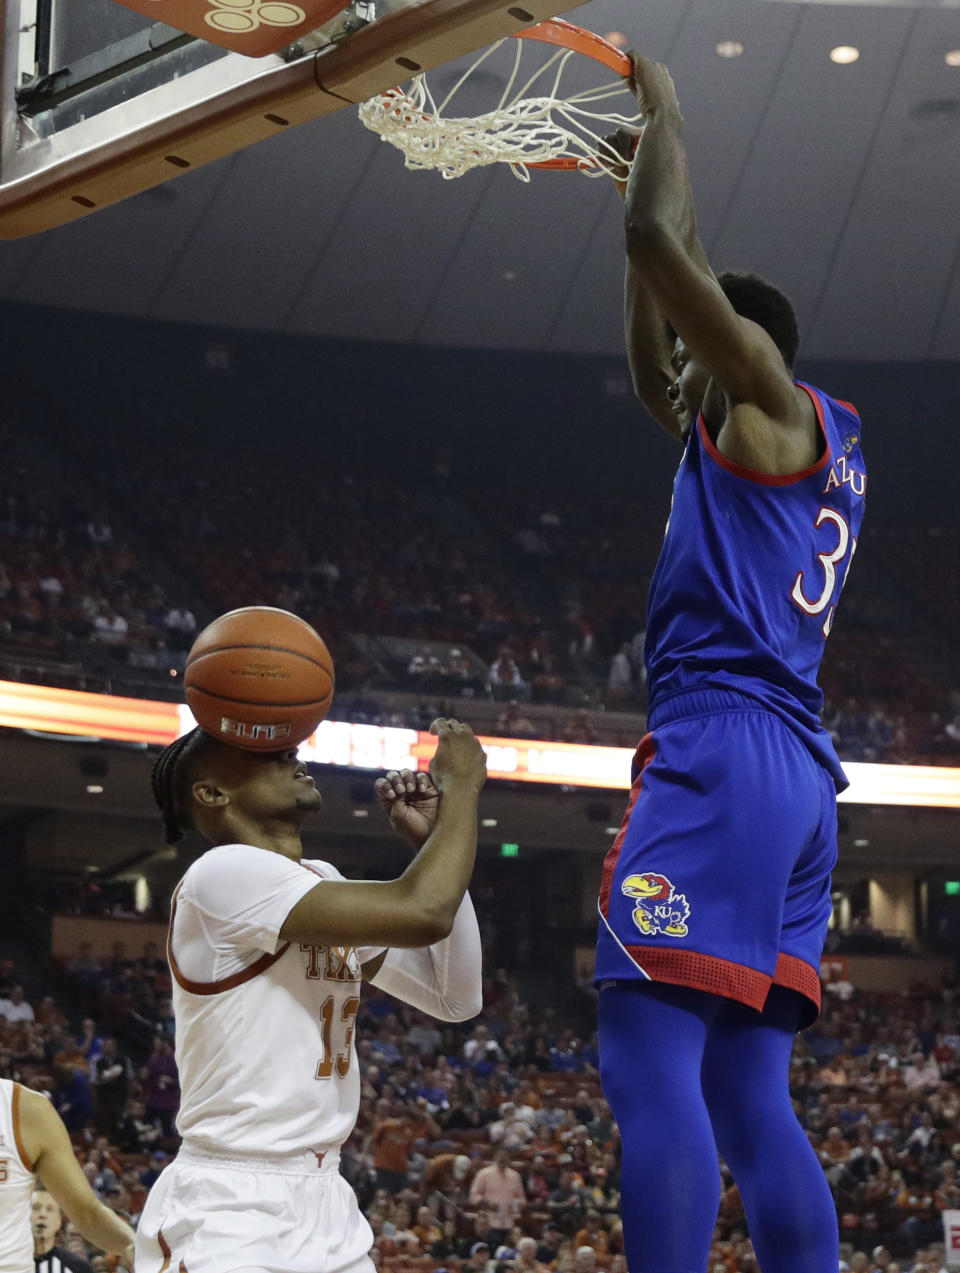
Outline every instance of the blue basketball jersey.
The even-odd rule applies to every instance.
[[[864,510],[866,471],[860,448],[861,424],[854,409],[803,383],[812,400],[826,444],[818,462],[796,474],[777,476],[748,471],[720,454],[708,435],[702,416],[691,431],[674,484],[671,512],[662,549],[650,588],[646,656],[651,712],[677,694],[709,687],[733,690],[758,701],[795,730],[841,789],[848,785],[831,740],[819,721],[823,698],[816,677],[843,584],[855,550]]]

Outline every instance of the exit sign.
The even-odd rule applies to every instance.
[[[519,857],[519,844],[515,843],[501,843],[501,856],[505,858]],[[960,885],[958,885],[958,890],[960,890]]]
[[[951,896],[960,895],[960,881],[947,881],[944,885],[944,891],[946,895]]]

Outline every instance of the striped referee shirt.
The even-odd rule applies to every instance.
[[[50,1251],[41,1256],[36,1256],[34,1261],[35,1267],[35,1273],[92,1273],[92,1269],[88,1261],[60,1246],[54,1246]]]

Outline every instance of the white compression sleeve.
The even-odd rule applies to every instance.
[[[451,932],[445,939],[429,947],[406,949],[391,947],[381,968],[372,979],[372,984],[416,1008],[440,1020],[455,1022],[468,1020],[480,1013],[482,1006],[482,949],[479,929],[472,901],[468,892],[461,902]]]

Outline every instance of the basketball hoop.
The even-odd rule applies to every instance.
[[[620,127],[635,127],[642,118],[638,113],[629,117],[594,108],[609,99],[631,92],[626,82],[633,72],[630,58],[602,37],[561,19],[549,19],[507,38],[517,41],[513,68],[497,105],[489,112],[466,118],[443,115],[451,101],[472,74],[508,40],[500,40],[477,57],[438,105],[422,73],[411,80],[407,88],[395,87],[362,103],[359,112],[362,123],[403,152],[407,169],[438,169],[445,180],[457,178],[474,168],[495,163],[507,163],[519,180],[530,181],[529,169],[576,170],[594,178],[611,172],[599,158],[606,153],[622,167],[630,164],[605,143],[602,136]],[[581,54],[616,72],[621,81],[560,96],[560,83],[568,63],[573,54]],[[525,47],[533,41],[555,46],[555,52],[515,91]],[[552,82],[545,96],[528,96],[544,75],[552,69]]]

